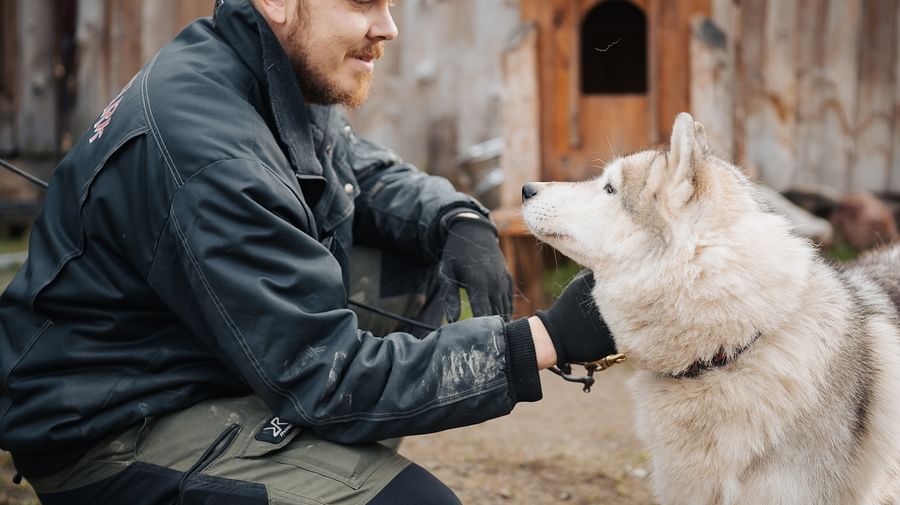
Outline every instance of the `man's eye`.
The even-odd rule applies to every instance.
[[[611,195],[616,193],[616,189],[613,187],[611,183],[605,183],[607,184],[603,187],[606,193]]]

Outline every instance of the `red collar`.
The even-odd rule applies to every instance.
[[[755,336],[746,344],[735,351],[733,355],[729,357],[724,347],[720,348],[718,352],[709,360],[698,360],[682,371],[674,374],[668,374],[673,378],[679,379],[690,378],[695,378],[703,374],[708,370],[715,368],[719,368],[735,360],[742,353],[746,350],[762,335],[758,331]]]

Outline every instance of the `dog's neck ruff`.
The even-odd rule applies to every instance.
[[[738,356],[748,349],[761,335],[761,332],[757,332],[753,338],[743,346],[735,351],[733,355],[729,357],[724,347],[720,348],[718,352],[709,360],[697,360],[684,370],[680,372],[668,375],[676,379],[695,378],[701,375],[707,371],[714,368],[719,368],[727,364],[736,360]]]

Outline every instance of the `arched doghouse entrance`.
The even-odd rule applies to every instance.
[[[608,0],[599,3],[584,16],[580,29],[580,57],[581,93],[585,95],[608,94],[646,94],[648,89],[647,66],[647,19],[643,10],[628,0]]]

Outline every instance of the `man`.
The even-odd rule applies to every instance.
[[[589,301],[590,277],[579,277],[546,313],[509,323],[509,281],[486,210],[441,179],[424,175],[382,148],[357,137],[330,104],[358,105],[364,100],[381,45],[398,35],[385,0],[219,0],[213,18],[193,23],[146,65],[104,111],[58,167],[31,237],[28,261],[3,295],[0,311],[0,446],[11,451],[18,470],[32,483],[45,505],[88,503],[457,504],[455,496],[430,474],[374,441],[471,424],[509,413],[516,402],[541,398],[538,370],[556,363],[598,359],[613,350],[609,335]],[[477,318],[447,325],[420,338],[399,331],[379,337],[348,308],[348,294],[408,301],[407,309],[435,321],[435,282],[426,273],[438,268],[451,320],[455,318],[459,285],[467,287]],[[380,253],[356,256],[366,246],[379,246]]]

